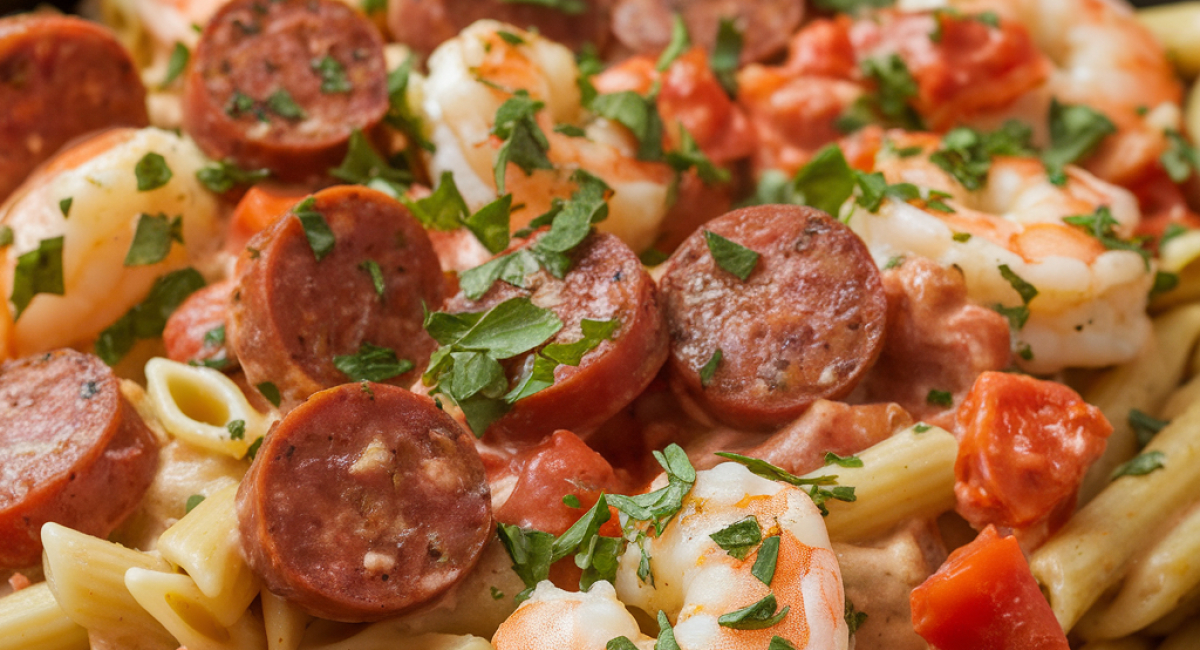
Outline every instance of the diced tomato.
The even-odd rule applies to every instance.
[[[1015,528],[1027,547],[1033,546],[1063,523],[1073,509],[1078,487],[1087,468],[1102,454],[1112,427],[1100,410],[1084,402],[1071,388],[1058,383],[1012,373],[986,372],[980,375],[958,409],[959,449],[955,466],[957,509],[977,530],[989,524]]]
[[[1001,537],[993,526],[988,526],[974,541],[954,551],[943,565],[910,595],[914,630],[938,650],[1068,650],[1066,637],[1049,604],[1040,591],[1017,541],[1013,536]]]
[[[226,246],[227,250],[234,252],[240,251],[251,237],[268,226],[310,193],[306,189],[264,185],[260,184],[250,188],[238,203],[231,218]]]

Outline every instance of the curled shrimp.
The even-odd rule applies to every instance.
[[[146,297],[156,279],[171,271],[194,265],[208,278],[220,273],[215,256],[223,232],[216,198],[195,176],[207,161],[192,141],[151,127],[141,130],[119,129],[108,131],[59,152],[21,186],[0,209],[0,222],[12,230],[13,243],[0,252],[0,287],[11,300],[20,257],[61,237],[62,292],[35,293],[19,317],[6,301],[0,321],[0,356],[24,356],[51,349],[87,343]],[[178,217],[177,235],[158,262],[139,264],[125,262],[140,220],[148,217],[173,221]],[[170,179],[152,189],[139,190],[137,167],[151,153],[162,157],[162,166],[170,171]]]
[[[899,156],[894,148],[881,148],[875,158],[875,167],[889,183],[907,182],[945,192],[950,212],[889,199],[874,213],[859,209],[850,216],[848,224],[865,242],[881,266],[897,256],[918,255],[962,271],[971,300],[1012,314],[1017,363],[1029,372],[1048,373],[1068,367],[1099,367],[1132,359],[1150,333],[1150,322],[1144,311],[1155,274],[1152,265],[1135,250],[1110,249],[1084,227],[1069,224],[1063,218],[1088,215],[1099,220],[1097,210],[1103,206],[1111,218],[1112,239],[1129,239],[1140,218],[1136,200],[1127,190],[1103,181],[1084,170],[1067,166],[1065,185],[1053,185],[1039,159],[1000,156],[992,159],[987,183],[975,191],[968,190],[928,159],[938,137],[927,134],[891,134],[896,147],[919,146],[923,154]],[[1019,295],[1026,285],[1036,290],[1036,295]]]
[[[605,181],[614,192],[609,201],[609,217],[597,227],[617,235],[636,251],[651,246],[667,209],[672,171],[664,164],[637,160],[637,143],[628,129],[603,119],[592,119],[584,109],[576,82],[578,71],[571,51],[540,36],[487,19],[473,24],[435,50],[428,61],[429,75],[410,82],[409,101],[420,116],[436,151],[426,158],[433,179],[450,170],[468,206],[474,211],[498,197],[494,169],[502,143],[491,133],[499,107],[521,90],[545,105],[534,117],[549,146],[545,152],[554,169],[533,169],[527,174],[513,163],[507,164],[505,190],[513,194],[512,228],[519,229],[550,208],[553,198],[569,199],[577,184],[569,178],[579,168]],[[557,124],[585,128],[586,137],[575,137],[553,130]]]
[[[735,650],[767,647],[778,636],[799,650],[847,649],[849,638],[841,573],[821,517],[809,496],[799,489],[758,477],[739,464],[727,463],[697,473],[697,481],[677,514],[658,536],[649,536],[629,545],[619,562],[614,589],[600,581],[585,593],[564,592],[547,583],[540,584],[529,599],[498,629],[493,641],[497,650],[552,648],[601,650],[609,640],[622,635],[644,650],[653,647],[653,640],[641,634],[627,606],[635,607],[672,625],[674,638],[682,650]],[[751,518],[762,534],[740,559],[721,547],[712,536]],[[728,615],[769,598],[774,598],[775,614],[786,613],[762,626],[729,625]],[[778,553],[772,576],[756,577],[754,567],[777,541]],[[642,567],[643,552],[648,559],[648,573]]]

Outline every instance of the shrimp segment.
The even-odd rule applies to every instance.
[[[626,128],[603,119],[587,120],[576,81],[578,73],[571,50],[532,33],[493,21],[478,21],[441,46],[429,57],[429,75],[410,84],[409,101],[422,117],[436,151],[427,157],[432,177],[437,178],[445,171],[453,171],[457,186],[470,208],[476,210],[498,197],[493,170],[502,143],[490,133],[499,107],[521,89],[546,106],[536,114],[537,123],[548,142],[547,156],[555,169],[535,169],[526,174],[514,163],[507,164],[505,189],[513,194],[513,204],[512,227],[518,229],[549,209],[554,198],[568,199],[577,186],[570,178],[575,169],[582,169],[604,180],[615,192],[609,200],[609,217],[597,226],[620,237],[637,252],[651,245],[666,211],[672,173],[668,165],[637,160],[637,143]],[[558,123],[586,128],[586,137],[572,137],[552,130]]]

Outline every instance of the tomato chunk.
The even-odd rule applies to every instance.
[[[956,414],[960,434],[959,449],[955,466],[957,509],[977,530],[989,524],[1013,528],[1028,549],[1062,525],[1073,510],[1078,487],[1088,466],[1102,454],[1113,428],[1099,409],[1084,402],[1072,389],[1061,384],[1021,375],[988,371],[979,376]]]
[[[1015,537],[1001,537],[993,526],[988,526],[974,541],[954,551],[943,566],[910,594],[914,630],[938,650],[1068,650],[1068,642],[1047,601],[1040,591]]]
[[[227,238],[227,249],[234,252],[240,251],[251,237],[268,226],[307,196],[309,192],[301,188],[259,185],[250,188],[238,203],[232,215]]]

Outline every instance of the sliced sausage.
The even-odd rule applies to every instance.
[[[142,127],[149,124],[145,99],[145,90],[130,55],[107,28],[85,20],[57,15],[39,14],[0,19],[0,201],[13,191],[36,165],[46,159],[68,141],[91,131],[116,126]]]
[[[163,339],[169,359],[181,362],[201,364],[221,370],[235,370],[239,364],[226,343],[226,323],[230,306],[230,300],[234,287],[233,281],[228,280],[207,286],[191,294],[168,318],[163,333]]]
[[[345,155],[348,139],[355,128],[370,133],[381,121],[389,106],[382,39],[374,25],[353,9],[335,0],[234,0],[222,7],[207,25],[192,56],[184,88],[183,127],[212,159],[230,158],[244,168],[269,168],[279,180],[301,182],[324,177],[329,168],[337,166]]]
[[[767,59],[783,50],[789,38],[798,27],[804,15],[804,2],[800,0],[758,0],[752,3],[741,0],[617,0],[613,13],[613,32],[618,42],[637,53],[656,55],[666,48],[671,39],[674,13],[682,15],[693,43],[703,46],[711,52],[715,44],[721,19],[732,19],[743,35],[741,58],[743,64]]]
[[[387,348],[413,364],[413,369],[386,380],[389,384],[410,385],[420,374],[437,344],[423,330],[423,304],[435,309],[443,302],[444,282],[438,262],[424,229],[399,202],[380,192],[359,186],[338,186],[315,193],[304,214],[318,214],[333,236],[332,248],[319,260],[297,213],[289,213],[251,239],[239,262],[236,285],[232,296],[227,331],[228,341],[252,385],[270,382],[279,389],[284,410],[291,408],[314,392],[355,379],[336,368],[334,356],[355,355],[364,344]],[[382,291],[377,287],[372,266],[379,270]]]
[[[471,436],[427,398],[393,386],[363,382],[325,389],[291,412],[270,431],[240,487],[236,503],[243,555],[268,588],[318,617],[354,622],[380,620],[423,604],[453,586],[475,565],[492,530],[490,496],[483,466]]]
[[[619,239],[611,234],[593,233],[571,252],[572,266],[561,281],[542,269],[524,278],[525,290],[500,280],[476,302],[460,294],[447,301],[446,312],[480,312],[513,297],[526,296],[537,306],[553,310],[564,326],[548,343],[573,343],[581,338],[581,320],[619,320],[619,325],[610,340],[605,340],[585,355],[578,366],[560,365],[555,368],[553,386],[515,402],[512,409],[488,427],[486,440],[536,443],[559,429],[586,432],[597,427],[628,404],[649,384],[667,357],[667,335],[656,287],[634,253]],[[530,358],[524,355],[507,362],[513,381]]]
[[[816,399],[835,399],[849,393],[879,354],[883,341],[887,306],[879,272],[863,242],[847,227],[820,211],[800,206],[768,205],[739,209],[716,219],[689,237],[671,257],[661,283],[671,340],[670,372],[673,386],[697,400],[713,417],[733,427],[770,428],[794,420]],[[745,281],[716,264],[704,231],[709,231],[761,255]],[[706,385],[701,381],[701,371],[720,349],[721,355]]]
[[[157,470],[159,450],[156,438],[121,392],[118,378],[98,357],[65,349],[0,364],[0,499],[0,568],[7,569],[37,564],[41,557],[40,529],[44,523],[55,522],[98,537],[106,537],[138,504]]]
[[[492,19],[524,29],[535,29],[543,36],[577,50],[590,43],[602,51],[609,40],[612,0],[581,0],[580,7],[583,11],[566,11],[544,4],[515,2],[503,0],[393,0],[389,3],[387,23],[395,39],[427,55],[443,42],[454,37],[467,26],[481,19]]]

